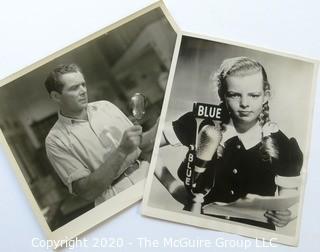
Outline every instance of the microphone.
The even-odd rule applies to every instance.
[[[221,131],[214,125],[205,125],[200,131],[198,135],[196,146],[197,146],[196,150],[196,154],[197,158],[202,160],[209,161],[211,160],[213,156],[217,149],[222,137]]]
[[[184,210],[190,211],[198,214],[202,214],[202,206],[205,196],[214,188],[215,175],[215,171],[204,173],[209,169],[214,169],[214,167],[209,167],[210,162],[217,150],[222,138],[221,123],[223,116],[222,106],[217,105],[202,103],[193,103],[193,114],[196,121],[196,137],[194,145],[190,145],[188,155],[187,161],[186,178],[184,182],[185,186],[189,189],[193,197],[191,202],[185,205]],[[202,127],[200,126],[207,122],[211,122]]]
[[[201,180],[199,180],[200,175],[204,173],[208,168],[208,162],[211,161],[217,149],[222,138],[222,134],[218,126],[212,125],[205,125],[198,134],[196,144],[196,155],[194,173],[192,186],[193,192],[197,192],[206,194],[207,192],[213,185],[201,184]]]

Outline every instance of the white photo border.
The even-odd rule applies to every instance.
[[[31,205],[32,210],[44,233],[46,238],[59,246],[63,246],[67,242],[116,214],[140,200],[141,200],[143,194],[145,179],[137,183],[101,204],[64,225],[53,231],[52,232],[41,211],[37,202],[34,197],[28,184],[24,177],[22,172],[7,142],[1,129],[0,130],[0,145],[14,172],[20,185],[26,196],[28,201]],[[180,30],[162,1],[157,1],[140,10],[90,35],[32,64],[13,74],[8,76],[0,81],[0,88],[23,76],[49,62],[97,38],[106,33],[116,29],[155,9],[160,9],[176,34],[178,36]]]
[[[299,240],[304,193],[305,192],[307,169],[309,161],[309,157],[311,142],[313,115],[315,108],[315,100],[316,84],[320,61],[313,59],[284,52],[281,52],[269,49],[219,38],[182,31],[177,38],[177,45],[174,52],[167,87],[165,94],[161,116],[153,153],[146,183],[142,204],[142,214],[147,216],[184,224],[242,235],[248,237],[267,240],[292,246],[298,246]],[[280,234],[260,228],[239,223],[234,224],[227,220],[209,217],[208,216],[183,213],[177,213],[170,211],[149,206],[151,187],[152,189],[152,183],[155,178],[154,173],[156,166],[160,148],[160,142],[164,126],[169,103],[170,95],[175,75],[183,36],[187,37],[232,45],[263,52],[275,55],[303,61],[313,64],[313,74],[311,86],[311,98],[309,102],[309,112],[307,125],[308,125],[306,137],[306,149],[304,153],[304,161],[301,173],[301,185],[299,209],[295,235],[291,236]]]

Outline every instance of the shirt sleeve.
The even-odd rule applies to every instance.
[[[106,115],[109,115],[110,113],[116,116],[121,119],[122,122],[124,127],[127,128],[131,126],[133,126],[133,124],[130,120],[117,106],[110,102],[106,101],[101,101],[104,106],[103,106],[105,110]]]
[[[130,127],[134,125],[133,124],[130,120],[117,106],[112,103],[108,101],[98,101],[99,105],[103,112],[106,118],[109,118],[111,113],[111,115],[118,120],[116,120],[117,124],[116,123],[117,128],[123,132]],[[134,151],[127,156],[125,160],[122,164],[115,177],[116,178],[120,176],[126,169],[138,159],[141,153],[141,149],[137,147]],[[120,144],[121,139],[122,138],[118,139],[118,140]]]
[[[276,144],[279,148],[279,159],[277,163],[276,169],[276,173],[275,182],[278,186],[285,188],[295,188],[299,186],[301,181],[300,176],[300,172],[302,167],[303,161],[303,154],[299,147],[299,146],[295,138],[288,139],[280,130],[276,138]]]
[[[168,122],[170,123],[166,123],[164,127],[163,134],[168,143],[173,146],[180,146],[182,145],[175,132],[172,125],[172,122]]]
[[[63,183],[67,186],[70,193],[73,193],[72,186],[72,182],[73,182],[87,176],[92,172],[88,169],[64,147],[58,145],[58,144],[51,141],[46,141],[46,150],[48,158],[53,167]]]
[[[196,121],[192,112],[188,112],[175,121],[172,122],[172,127],[175,134],[177,138],[183,145],[188,146],[192,144],[194,144],[196,136],[196,130],[197,126]]]

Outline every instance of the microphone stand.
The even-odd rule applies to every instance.
[[[213,156],[216,151],[221,140],[221,132],[216,129],[215,128],[213,132],[211,128],[211,133],[214,132],[214,138],[210,139],[212,136],[206,136],[210,138],[205,140],[210,141],[203,144],[208,146],[203,146],[202,139],[198,139],[205,136],[200,136],[200,134],[209,133],[207,132],[199,132],[200,125],[205,119],[216,120],[222,120],[215,115],[215,114],[205,117],[199,114],[199,111],[204,111],[199,109],[199,106],[210,108],[220,108],[217,106],[208,104],[198,103],[194,104],[193,112],[195,116],[196,124],[196,137],[194,146],[191,145],[189,148],[186,178],[185,182],[185,186],[189,188],[191,193],[193,197],[189,204],[185,205],[184,210],[190,211],[195,214],[202,214],[202,209],[205,197],[210,193],[214,186],[215,182],[215,173],[209,173],[213,176],[210,180],[209,179],[210,183],[206,185],[202,184],[199,179],[207,169],[211,169],[214,167],[207,167],[207,163],[211,160]],[[199,158],[199,156],[203,157],[203,152],[201,155],[199,149],[204,148],[211,148],[209,154],[204,155],[206,160]]]

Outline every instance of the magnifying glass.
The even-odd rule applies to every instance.
[[[130,106],[131,112],[135,120],[136,121],[134,122],[139,124],[142,120],[145,114],[146,102],[146,98],[143,94],[139,93],[136,93],[131,97],[130,102]]]

